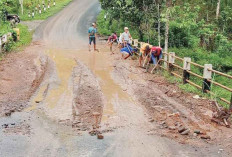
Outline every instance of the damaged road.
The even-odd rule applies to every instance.
[[[194,156],[230,156],[232,146],[231,139],[231,129],[219,126],[210,121],[215,108],[208,99],[194,99],[192,94],[185,93],[178,88],[176,84],[171,84],[163,77],[158,74],[152,75],[144,73],[144,69],[137,68],[137,63],[132,60],[125,61],[120,59],[120,54],[110,55],[109,49],[105,47],[105,43],[98,42],[99,53],[89,52],[87,46],[88,40],[86,32],[90,24],[96,20],[96,16],[100,10],[100,6],[97,0],[75,0],[56,15],[43,22],[36,28],[32,44],[22,53],[8,55],[0,64],[0,138],[0,156],[7,157],[24,156],[52,156],[57,157],[62,156]]]

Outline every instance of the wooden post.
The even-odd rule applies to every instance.
[[[186,81],[190,79],[190,74],[191,73],[187,72],[191,70],[191,66],[190,61],[191,63],[191,58],[187,57],[184,57],[183,70],[183,83],[185,84],[189,83]]]
[[[14,28],[13,30],[16,32],[17,36],[17,40],[20,40],[20,32],[19,28]]]
[[[168,66],[169,72],[173,71],[174,66],[172,65],[175,64],[175,52],[170,52],[169,55],[169,65]]]
[[[2,44],[3,44],[7,42],[7,35],[6,34],[2,36]]]
[[[134,39],[134,45],[132,46],[137,47],[138,47],[138,39]]]
[[[232,93],[231,96],[230,105],[230,109],[232,112]]]
[[[168,59],[168,55],[166,53],[169,53],[167,52],[164,54],[164,59],[165,63],[164,61],[164,67],[167,68],[168,68],[168,64],[167,63]]]
[[[169,59],[169,63],[174,64],[175,62],[175,52],[170,52]]]
[[[212,78],[212,71],[207,70],[209,69],[212,70],[212,64],[205,64],[204,67],[203,82],[202,89],[204,93],[207,93],[207,91],[210,91],[211,87],[211,82],[207,80],[211,80]]]

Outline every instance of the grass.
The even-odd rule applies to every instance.
[[[213,65],[213,69],[232,75],[232,61],[231,63],[232,54],[230,53],[215,53],[217,52],[212,53],[202,48],[197,47],[192,49],[188,48],[171,48],[170,47],[169,52],[176,52],[176,55],[182,58],[186,57],[190,57],[192,60],[194,62],[202,65],[207,64],[211,64]],[[104,19],[104,15],[106,14],[104,10],[102,10],[97,19],[98,28],[98,32],[102,35],[108,35],[112,33],[112,32],[116,32],[118,33],[123,31],[119,29],[122,28],[119,21],[116,25],[113,20],[111,24],[108,19]],[[181,80],[175,77],[165,73],[164,72],[164,76],[167,77],[168,81],[172,83],[176,82],[182,90],[200,95],[209,97],[209,96],[208,94],[204,94],[198,89],[188,84],[183,85]],[[224,98],[229,101],[231,98],[231,92],[225,90],[213,84],[211,90],[212,92],[216,94],[217,99],[221,105],[228,107],[228,104],[225,103],[219,100],[218,97]],[[224,77],[217,75],[213,75],[213,80],[226,86],[231,88],[232,90],[232,84],[231,79],[228,79]],[[200,79],[193,76],[190,76],[190,80],[200,86],[202,86],[203,80]],[[191,71],[200,75],[203,76],[203,69],[200,69],[194,66],[191,66]],[[136,32],[132,29],[131,33],[134,38],[137,38]],[[183,62],[176,60],[176,64],[181,65],[179,66],[183,67]],[[182,75],[182,72],[178,71],[175,71],[181,75]],[[212,99],[216,99],[215,97],[211,96]]]
[[[11,31],[12,30],[9,22],[2,22],[0,25],[0,36],[1,36]]]
[[[13,51],[19,51],[23,50],[24,47],[29,45],[31,43],[32,39],[33,32],[31,32],[29,31],[27,26],[20,24],[19,23],[16,27],[20,29],[20,40],[16,42],[14,42],[11,40],[7,45],[7,52],[3,54],[0,54],[0,60],[2,60],[3,56],[7,53]],[[51,4],[52,6],[44,12],[42,11],[42,15],[36,14],[34,18],[29,18],[28,16],[28,12],[32,12],[30,8],[29,10],[25,5],[24,8],[24,12],[25,14],[20,16],[20,19],[23,21],[42,20],[44,20],[60,11],[61,10],[71,2],[73,0],[56,0],[56,6],[54,6]],[[1,36],[9,32],[12,32],[13,30],[11,27],[9,22],[4,22],[6,23],[1,22],[3,23],[0,23],[0,36]],[[25,0],[24,3],[24,4],[28,5],[33,1],[29,0]],[[45,1],[46,5],[47,4],[46,2],[48,1]],[[41,0],[40,0],[40,4],[41,2]],[[51,2],[53,2],[52,0]]]
[[[45,9],[47,10],[44,12],[42,7],[41,9],[42,11],[41,16],[39,13],[35,13],[35,17],[34,18],[30,17],[28,17],[28,13],[30,12],[31,14],[33,9],[25,8],[24,15],[20,15],[22,21],[40,20],[44,20],[60,11],[61,10],[71,2],[73,0],[56,0],[56,6],[53,6],[53,3],[51,4],[50,9]],[[53,2],[52,0],[51,2]],[[47,6],[45,7],[47,8]]]
[[[208,52],[202,49],[196,49],[198,50],[183,48],[178,48],[180,49],[175,48],[171,48],[170,51],[175,52],[177,56],[184,57],[189,57],[193,60],[192,61],[201,65],[207,64],[211,64],[213,65],[213,69],[232,75],[232,65],[231,58],[232,56],[228,56],[225,58],[219,54],[211,53]],[[231,92],[228,91],[224,89],[213,84],[211,84],[211,91],[217,96],[214,96],[210,95],[211,99],[217,99],[221,105],[222,105],[227,108],[230,106],[217,98],[221,97],[219,98],[224,98],[229,101],[230,101],[231,97]],[[231,79],[213,73],[212,76],[212,80],[224,85],[230,88],[232,88],[232,84]],[[192,65],[191,67],[191,71],[198,74],[199,75],[203,76],[203,69],[197,67]],[[200,86],[202,86],[203,80],[201,80],[201,79],[191,75],[190,78],[191,81],[199,85]],[[181,85],[180,87],[184,90],[188,91],[189,92],[193,92],[193,90],[187,86]],[[183,64],[183,63],[179,61],[176,60],[176,64],[180,65],[182,68]],[[227,71],[225,71],[224,67],[227,67]],[[195,94],[198,91],[194,91]],[[197,89],[197,90],[201,92],[201,91]]]
[[[12,47],[12,50],[17,50],[17,49],[21,50],[21,48],[27,46],[31,43],[32,39],[33,32],[31,32],[29,31],[27,26],[20,24],[16,27],[20,29],[20,39],[19,41],[14,43]]]
[[[3,57],[6,53],[14,51],[15,52],[23,50],[24,47],[29,45],[31,43],[32,39],[33,32],[31,32],[29,31],[27,26],[20,24],[16,27],[20,29],[20,40],[19,40],[16,42],[15,42],[11,40],[10,40],[8,44],[9,48],[7,52],[2,54],[0,54],[0,59],[1,61]],[[10,31],[12,31],[11,29]]]

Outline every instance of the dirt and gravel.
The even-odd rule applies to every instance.
[[[135,60],[122,60],[119,53],[110,56],[109,49],[103,41],[98,41],[99,52],[89,52],[87,46],[88,41],[86,31],[91,23],[96,20],[96,16],[99,11],[99,3],[95,0],[73,0],[64,10],[40,24],[35,31],[33,43],[22,52],[9,54],[0,63],[0,127],[0,156],[57,156],[175,156],[230,156],[232,152],[232,130],[211,121],[215,106],[211,101],[204,98],[194,99],[194,95],[181,91],[176,83],[170,83],[158,72],[153,75],[146,73],[144,69],[138,68]],[[27,22],[28,26],[36,24]]]
[[[4,115],[9,116],[13,112],[21,111],[27,106],[27,102],[37,89],[41,82],[46,71],[47,61],[48,58],[42,53],[37,50],[41,47],[34,42],[32,45],[25,49],[25,51],[20,53],[12,53],[8,55],[4,59],[4,60],[0,62],[0,85],[1,89],[0,94],[0,115]]]
[[[228,139],[232,139],[231,133],[231,129],[224,126],[221,126],[212,121],[212,117],[214,112],[216,112],[216,108],[213,101],[203,98],[195,99],[193,94],[188,93],[184,92],[178,88],[178,84],[169,82],[163,77],[158,73],[154,75],[144,72],[147,70],[135,67],[138,65],[137,61],[130,60],[129,62],[125,62],[121,60],[119,56],[115,56],[116,64],[115,62],[113,76],[118,83],[128,91],[139,103],[145,107],[150,116],[149,121],[159,125],[154,129],[148,132],[151,134],[158,134],[175,140],[181,143],[185,144],[187,143],[200,146],[206,143],[216,144],[223,145],[230,148],[232,143]],[[180,132],[179,134],[181,128],[186,128],[186,134],[184,137]],[[209,140],[201,140],[205,138]]]
[[[74,91],[75,95],[74,96],[73,115],[74,119],[72,123],[73,128],[77,128],[79,130],[84,130],[82,131],[91,130],[92,128],[96,128],[100,125],[102,112],[103,112],[103,108],[104,100],[99,83],[95,75],[82,63],[77,61],[77,65],[78,66],[73,69],[73,79]]]

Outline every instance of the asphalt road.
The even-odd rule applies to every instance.
[[[71,4],[62,11],[56,15],[57,16],[52,17],[39,26],[36,30],[34,36],[34,41],[38,40],[46,42],[46,45],[52,46],[56,48],[75,49],[80,49],[80,46],[86,45],[86,41],[88,40],[87,34],[88,28],[92,25],[90,24],[96,21],[96,17],[100,11],[100,5],[98,1],[94,0],[74,0]]]

